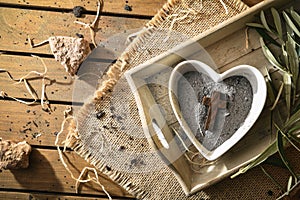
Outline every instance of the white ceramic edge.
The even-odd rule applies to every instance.
[[[173,102],[172,93],[177,85],[176,83],[178,78],[178,72],[183,65],[188,64],[192,64],[194,68],[198,71],[203,72],[210,73],[210,77],[215,81],[218,82],[228,77],[237,75],[245,77],[249,80],[253,91],[253,99],[252,103],[251,108],[246,119],[244,123],[235,133],[231,138],[227,140],[221,145],[212,151],[207,150],[195,137],[191,131],[187,124],[177,112],[174,113],[179,123],[191,141],[202,155],[209,160],[215,160],[226,152],[238,142],[249,130],[253,125],[259,116],[264,106],[267,94],[267,90],[265,80],[263,76],[260,71],[253,67],[249,65],[240,65],[230,69],[223,73],[219,74],[213,70],[207,65],[199,61],[193,60],[180,62],[174,69],[171,74],[169,82],[169,96],[172,108],[175,110],[175,102]],[[256,81],[251,79],[251,75],[255,75]],[[187,69],[181,71],[186,72],[189,70]],[[256,87],[256,90],[252,87]],[[257,84],[257,86],[254,85]]]
[[[185,133],[186,134],[197,149],[205,158],[209,159],[208,154],[210,153],[196,138],[181,114],[181,112],[177,112],[175,111],[178,104],[177,100],[173,99],[173,94],[176,94],[177,88],[177,83],[180,78],[185,73],[192,70],[189,69],[193,68],[202,73],[206,74],[214,80],[212,81],[218,82],[220,79],[220,75],[217,73],[210,67],[204,63],[200,61],[194,60],[187,60],[189,61],[184,61],[175,66],[175,67],[171,73],[168,86],[170,103],[178,122]],[[182,68],[186,64],[193,64],[191,65],[187,65],[189,66]]]

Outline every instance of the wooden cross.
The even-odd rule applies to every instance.
[[[202,100],[202,104],[208,106],[208,115],[205,124],[205,130],[207,130],[211,127],[212,128],[214,128],[216,120],[217,112],[218,114],[219,109],[226,109],[227,106],[226,95],[220,92],[214,91],[211,96],[211,97],[204,96]]]

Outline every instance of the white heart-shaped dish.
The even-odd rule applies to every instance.
[[[188,60],[180,63],[175,67],[171,74],[169,82],[169,96],[171,105],[177,119],[181,127],[186,134],[197,149],[206,159],[210,160],[214,160],[221,156],[239,141],[249,130],[255,122],[259,116],[264,106],[266,98],[267,91],[265,81],[263,75],[255,68],[251,66],[247,65],[240,65],[230,69],[220,75],[207,65],[199,61],[193,60]],[[195,137],[195,133],[193,133],[188,125],[181,112],[179,103],[177,98],[178,94],[178,83],[185,73],[194,71],[209,76],[213,81],[217,83],[230,77],[237,76],[241,76],[246,78],[249,82],[252,88],[253,96],[251,107],[249,112],[244,122],[236,131],[232,136],[223,143],[213,150],[209,150]]]

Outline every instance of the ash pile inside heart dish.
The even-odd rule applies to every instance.
[[[182,114],[189,127],[196,137],[203,145],[207,150],[211,151],[217,148],[232,136],[243,124],[251,108],[253,93],[250,83],[245,77],[239,76],[235,76],[224,79],[222,83],[215,83],[211,78],[204,74],[197,72],[186,72],[179,81],[178,93],[178,100]]]

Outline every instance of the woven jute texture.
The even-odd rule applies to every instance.
[[[140,199],[269,199],[273,199],[278,193],[278,189],[259,169],[255,169],[248,173],[233,180],[227,179],[189,197],[186,196],[174,175],[151,147],[144,135],[137,106],[134,97],[126,80],[123,75],[125,71],[129,70],[150,59],[203,32],[246,10],[248,7],[238,0],[194,0],[169,0],[152,20],[145,26],[144,30],[129,46],[116,62],[107,71],[99,82],[99,86],[93,97],[80,110],[69,129],[69,136],[66,141],[68,145],[100,171],[108,176],[134,196]]]

